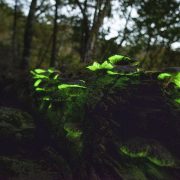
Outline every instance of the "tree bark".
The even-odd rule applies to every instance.
[[[90,62],[92,59],[93,54],[99,30],[103,23],[104,19],[107,15],[111,2],[111,0],[104,0],[106,1],[99,6],[99,11],[97,14],[97,10],[95,10],[94,19],[92,27],[90,30],[88,39],[85,46],[86,48],[84,53],[84,57],[83,61],[86,63]],[[104,5],[103,9],[101,10],[102,5]],[[99,2],[98,0],[97,0],[97,6]]]
[[[17,57],[17,20],[18,16],[17,12],[18,4],[18,0],[15,0],[14,11],[13,23],[12,32],[13,30],[12,35],[12,57],[13,63],[17,63],[14,61],[16,61]]]
[[[126,19],[125,17],[126,21],[125,26],[123,31],[123,35],[121,40],[119,44],[118,45],[119,48],[121,48],[123,43],[126,39],[126,37],[128,33],[128,24],[131,17],[132,9],[133,9],[131,5],[131,9],[127,17]]]
[[[35,17],[37,2],[37,0],[32,0],[31,3],[27,19],[25,28],[24,37],[24,43],[23,56],[21,64],[21,68],[24,69],[28,69],[29,65],[32,45],[33,31],[34,31],[33,29]]]
[[[55,8],[54,23],[53,28],[52,43],[51,57],[50,62],[50,67],[54,67],[55,65],[56,60],[57,56],[57,43],[58,27],[58,22],[57,22],[59,17],[58,16],[58,10],[60,3],[60,1],[58,0],[56,0]]]

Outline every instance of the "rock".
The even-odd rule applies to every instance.
[[[21,180],[43,179],[43,180],[62,179],[61,174],[57,172],[53,172],[52,170],[48,169],[39,161],[32,160],[26,159],[22,159],[15,157],[0,156],[0,179],[4,179]]]
[[[35,126],[33,122],[33,118],[27,113],[17,109],[13,108],[4,107],[0,107],[0,142],[3,141],[16,141],[32,139]]]

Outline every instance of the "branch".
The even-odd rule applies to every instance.
[[[126,20],[125,27],[123,33],[123,37],[120,42],[118,46],[119,47],[121,47],[123,42],[124,42],[124,41],[126,37],[127,32],[128,28],[127,30],[128,23],[130,19],[132,11],[132,7],[131,5],[131,9]]]

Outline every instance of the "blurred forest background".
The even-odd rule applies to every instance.
[[[0,72],[4,74],[12,73],[15,70],[19,69],[28,70],[34,68],[38,68],[55,67],[70,74],[74,73],[86,65],[94,60],[100,61],[114,54],[121,54],[130,56],[131,58],[135,58],[141,61],[141,66],[147,70],[153,70],[160,69],[171,66],[180,66],[180,43],[178,42],[180,38],[180,13],[179,0],[53,0],[33,0],[29,1],[17,0],[0,0]]]
[[[116,179],[123,180],[180,180],[180,66],[180,0],[0,0],[0,148],[0,180],[12,179],[22,180],[35,179],[94,180]]]

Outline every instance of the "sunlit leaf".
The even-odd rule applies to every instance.
[[[47,71],[43,69],[35,69],[34,71],[39,74],[41,73],[45,73]]]
[[[36,75],[36,73],[32,70],[29,72],[33,75]]]
[[[114,55],[108,58],[108,59],[111,64],[116,64],[122,61],[129,62],[132,60],[128,57],[121,55]]]
[[[105,69],[109,70],[112,69],[113,69],[113,65],[112,64],[107,62],[108,61],[105,61],[101,64],[100,64],[96,62],[93,63],[93,65],[87,67],[89,70],[94,71]]]
[[[50,97],[46,96],[47,97],[43,97],[44,102],[45,101],[49,101],[50,99]]]
[[[179,89],[180,87],[180,72],[176,74],[173,81]]]
[[[162,73],[158,75],[158,79],[161,80],[166,79],[164,78],[168,78],[172,76],[170,73]]]
[[[48,71],[49,73],[53,73],[54,72],[54,68],[49,68]]]
[[[53,78],[55,81],[59,76],[59,74],[56,74]]]
[[[176,98],[178,99],[175,99],[175,102],[179,104],[180,104],[180,98]]]
[[[107,62],[108,61],[104,61],[100,66],[100,69],[109,69],[107,70],[113,69],[113,65],[112,64]]]
[[[43,80],[39,79],[35,81],[34,86],[35,87],[37,87],[42,81]]]
[[[49,104],[48,109],[51,109],[52,108],[52,104]]]
[[[48,79],[48,76],[44,75],[37,74],[32,78],[37,79]]]
[[[39,88],[39,87],[34,90],[39,91],[45,91],[45,89],[43,88]]]
[[[107,74],[112,75],[116,75],[120,74],[120,73],[113,71],[108,70],[107,73]]]
[[[115,64],[118,62],[123,60],[125,56],[119,55],[114,55],[108,58],[110,62],[110,63]]]
[[[96,71],[96,70],[100,69],[100,64],[96,62],[94,62],[93,65],[87,67],[88,69],[92,71]]]

